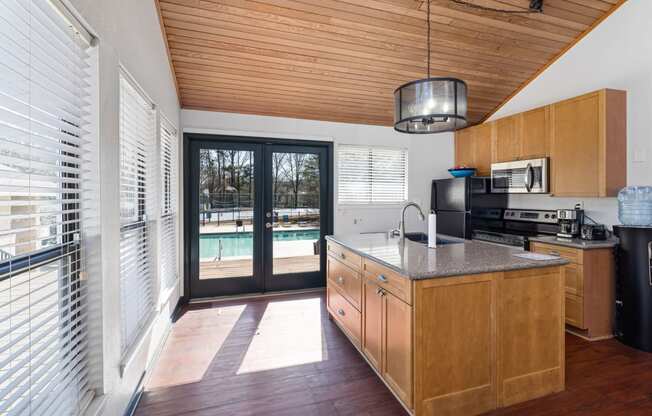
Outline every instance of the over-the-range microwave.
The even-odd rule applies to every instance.
[[[508,162],[494,163],[491,166],[491,193],[534,193],[541,194],[549,192],[548,170],[549,164],[548,158],[541,158],[539,159],[521,160]]]

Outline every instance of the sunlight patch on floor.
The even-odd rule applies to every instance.
[[[237,374],[249,373],[308,364],[327,360],[326,344],[322,332],[322,316],[320,297],[310,299],[271,301],[268,305],[238,370]]]
[[[246,308],[246,304],[188,311],[176,322],[159,360],[163,365],[157,365],[148,384],[147,389],[187,384],[197,382],[203,378],[230,334],[235,327]],[[175,345],[175,352],[171,351],[167,348],[167,344]],[[193,359],[188,359],[191,355]],[[214,329],[206,330],[211,327]]]

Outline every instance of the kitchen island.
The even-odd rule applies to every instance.
[[[414,415],[472,415],[564,390],[564,283],[561,267],[568,263],[565,259],[533,260],[515,257],[515,249],[481,242],[444,238],[436,249],[430,249],[424,244],[380,234],[327,236],[327,302],[329,314],[407,410]]]

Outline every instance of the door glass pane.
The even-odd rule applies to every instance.
[[[278,275],[316,271],[320,270],[319,242],[320,238],[320,184],[319,155],[308,153],[290,153],[272,152],[272,166],[273,208],[272,212],[273,236],[273,274]]]
[[[253,277],[254,221],[254,151],[243,150],[200,149],[199,172],[199,235],[200,279],[213,279],[243,277]]]

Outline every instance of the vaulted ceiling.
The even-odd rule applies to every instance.
[[[403,83],[426,76],[426,17],[424,0],[158,0],[162,24],[183,108],[382,125],[393,125],[393,90]],[[621,4],[625,0],[544,0],[544,12],[535,14],[506,14],[470,8],[450,0],[431,0],[432,76],[452,76],[465,80],[469,87],[469,122],[476,123],[485,118]],[[469,0],[477,5],[501,9],[526,10],[530,0]]]

